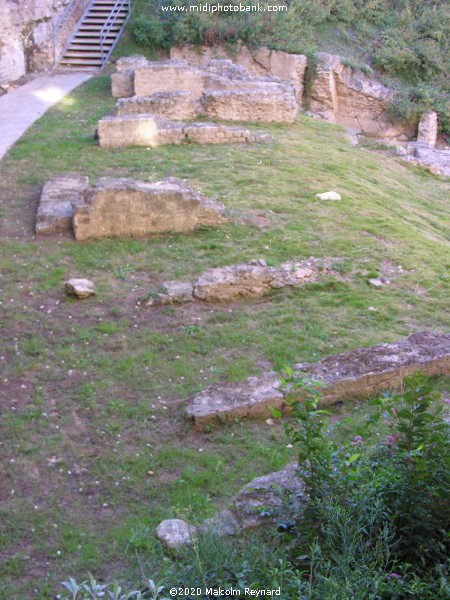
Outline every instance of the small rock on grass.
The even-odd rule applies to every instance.
[[[156,529],[156,536],[161,542],[167,550],[175,551],[184,546],[192,543],[192,538],[196,532],[196,528],[190,525],[186,522],[180,519],[166,519],[161,522]]]
[[[66,294],[70,296],[74,296],[81,299],[86,298],[90,296],[95,294],[95,290],[93,282],[87,279],[74,279],[69,280],[65,282],[64,287]]]
[[[320,200],[340,201],[341,199],[341,195],[334,191],[328,191],[330,192],[321,193],[316,195],[316,198]]]

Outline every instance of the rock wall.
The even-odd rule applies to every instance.
[[[29,0],[25,2],[18,0],[1,0],[0,5],[0,85],[13,81],[23,76],[26,72],[50,67],[53,59],[52,33],[53,23],[60,17],[69,0]]]
[[[324,53],[317,53],[318,64],[312,80],[311,90],[308,99],[304,95],[307,64],[306,56],[277,51],[262,47],[252,52],[243,45],[232,56],[221,47],[206,47],[185,46],[171,48],[170,58],[174,60],[186,60],[193,66],[202,67],[215,58],[230,59],[253,75],[278,77],[288,82],[293,86],[298,104],[309,108],[310,112],[328,121],[339,124],[365,134],[400,140],[409,140],[416,135],[417,123],[391,123],[387,117],[387,108],[393,93],[375,77],[370,77],[361,71],[345,65],[345,61],[340,56]]]

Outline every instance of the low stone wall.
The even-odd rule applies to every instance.
[[[179,144],[183,142],[193,142],[201,144],[218,144],[249,143],[259,141],[267,141],[269,136],[252,134],[246,127],[233,127],[212,123],[191,123],[187,124],[180,121],[169,121],[151,114],[138,114],[134,115],[111,116],[100,119],[97,131],[100,146],[104,148],[117,148],[129,146],[137,146],[156,147],[166,144]]]
[[[211,269],[202,274],[194,283],[174,281],[165,282],[157,292],[146,302],[146,306],[157,305],[180,304],[197,300],[208,302],[231,302],[239,299],[259,297],[274,289],[296,286],[315,281],[318,269],[316,259],[312,258],[299,262],[286,262],[277,267],[268,267],[264,260],[253,260],[246,264],[240,264]]]
[[[101,179],[94,186],[88,187],[88,178],[77,176],[63,176],[49,181],[44,186],[38,211],[36,230],[36,234],[74,231],[76,241],[119,236],[123,237],[138,236],[171,231],[180,232],[192,230],[199,226],[213,226],[227,222],[223,204],[216,202],[193,190],[181,180],[171,178],[155,183],[146,183],[134,180],[105,178]]]
[[[298,110],[298,106],[290,90],[268,84],[253,90],[237,90],[205,91],[201,98],[203,112],[210,118],[214,118],[231,121],[263,122],[274,123],[289,123],[294,121]]]
[[[401,388],[403,379],[417,371],[430,375],[450,375],[450,334],[438,334],[427,332],[420,332],[411,335],[403,341],[393,344],[381,344],[366,348],[362,348],[339,355],[327,357],[316,363],[303,363],[295,365],[295,375],[322,383],[321,394],[321,404],[330,404],[352,398],[374,396],[384,391],[395,391]],[[269,416],[268,407],[281,408],[284,404],[284,399],[288,391],[279,389],[279,379],[276,373],[271,373],[259,378],[250,378],[244,383],[217,384],[198,394],[193,398],[186,412],[187,417],[194,421],[196,428],[203,429],[205,425],[251,416]]]

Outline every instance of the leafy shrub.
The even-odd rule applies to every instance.
[[[419,588],[422,599],[443,598],[450,590],[448,550],[450,546],[450,507],[448,500],[450,489],[450,442],[449,427],[442,416],[442,405],[425,378],[418,374],[405,381],[405,388],[402,394],[384,397],[376,402],[377,410],[348,445],[338,445],[324,432],[326,411],[319,408],[320,393],[317,388],[302,380],[286,379],[293,390],[291,402],[294,418],[286,428],[290,439],[299,449],[299,469],[310,497],[308,509],[301,519],[299,549],[305,551],[305,536],[309,541],[309,553],[305,556],[315,580],[316,597],[351,598],[413,598]],[[384,439],[377,442],[381,433]]]

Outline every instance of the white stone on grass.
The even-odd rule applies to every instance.
[[[95,294],[95,288],[93,282],[87,279],[77,279],[73,278],[65,282],[64,287],[65,291],[67,295],[74,296],[81,299],[86,298],[90,296]]]
[[[341,195],[334,191],[328,191],[330,192],[321,193],[316,195],[316,198],[320,200],[339,201],[341,200]]]

